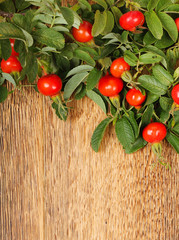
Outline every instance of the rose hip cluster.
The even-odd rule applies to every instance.
[[[130,70],[130,66],[124,59],[124,57],[119,57],[113,61],[110,67],[110,73],[108,73],[99,80],[98,88],[101,94],[105,96],[110,98],[113,103],[112,98],[118,98],[120,93],[123,89],[124,85],[123,81],[121,77],[123,73]],[[46,74],[38,79],[37,85],[39,92],[46,96],[54,97],[59,94],[62,88],[62,81],[60,77],[55,74]],[[130,11],[120,16],[119,23],[122,28],[133,33],[137,33],[138,29],[143,27],[145,20],[143,13],[139,11]],[[155,144],[158,143],[164,139],[167,133],[166,127],[163,123],[157,122],[152,122],[143,129],[142,134],[143,138],[148,142]],[[1,63],[1,67],[2,71],[6,73],[21,72],[22,67],[18,59],[19,55],[14,49],[15,40],[10,38],[11,48],[11,56],[6,60],[2,59]],[[72,32],[73,37],[77,42],[86,43],[94,42],[92,34],[92,28],[93,26],[90,22],[83,20],[78,29],[73,27]],[[127,102],[130,106],[134,106],[138,110],[146,100],[146,93],[142,93],[140,89],[133,87],[127,91],[125,98]],[[171,96],[175,104],[179,105],[179,83],[173,87],[171,92]],[[175,21],[178,30],[179,32],[179,17]],[[120,104],[117,106],[120,107]]]
[[[129,64],[125,61],[123,57],[119,57],[113,61],[110,67],[110,71],[111,75],[107,75],[101,78],[99,82],[98,88],[100,92],[104,95],[109,97],[113,97],[121,92],[123,88],[123,82],[121,78],[120,78],[123,73],[130,70],[130,68]],[[143,95],[141,91],[139,89],[133,88],[129,90],[126,95],[126,101],[132,106],[137,107],[141,107],[142,103],[144,103],[145,99],[146,99],[146,95]]]
[[[2,58],[1,65],[1,70],[5,73],[21,72],[22,71],[22,67],[20,61],[18,60],[19,54],[20,53],[17,53],[14,49],[15,39],[10,39],[11,49],[11,55],[7,60],[3,59]]]
[[[123,57],[119,57],[113,61],[110,67],[110,74],[108,73],[99,80],[98,88],[101,94],[108,97],[112,100],[114,98],[118,99],[119,94],[122,90],[124,85],[123,81],[120,76],[126,71],[130,70],[129,64],[125,61]],[[156,147],[165,137],[167,133],[166,127],[163,123],[157,122],[152,122],[143,129],[142,134],[144,140],[153,144],[155,149]],[[137,31],[137,29],[142,27],[145,21],[144,15],[139,11],[129,11],[121,16],[119,20],[119,25],[124,29],[133,32]],[[72,33],[75,40],[83,43],[93,41],[92,30],[92,24],[84,20],[80,25],[78,29],[74,28],[72,29]],[[133,87],[133,88],[128,91],[125,98],[128,104],[135,107],[137,109],[141,108],[142,104],[146,101],[146,94],[141,92],[141,90],[137,89]],[[173,89],[171,94],[173,99],[176,104],[179,104],[179,83]],[[179,23],[179,18],[175,21],[178,29]]]

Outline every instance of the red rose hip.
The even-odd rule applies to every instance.
[[[115,59],[112,63],[110,69],[111,74],[115,77],[120,78],[123,72],[130,70],[130,68],[129,64],[125,61],[123,57],[122,57]]]
[[[88,42],[93,39],[93,37],[91,33],[92,29],[92,25],[91,23],[87,21],[84,21],[80,24],[79,29],[73,27],[72,32],[72,34],[75,39],[76,40],[80,42]]]
[[[158,143],[164,139],[167,133],[167,131],[165,125],[159,122],[153,122],[149,124],[143,129],[142,135],[145,141],[146,140],[147,142],[154,143]]]
[[[176,18],[175,21],[178,31],[179,31],[179,18]]]
[[[123,83],[122,79],[114,77],[110,75],[106,75],[100,79],[99,83],[98,88],[101,94],[103,94],[105,96],[111,97],[117,95],[123,88]]]
[[[127,92],[126,97],[127,102],[132,106],[139,106],[145,101],[146,97],[146,95],[143,95],[141,91],[134,88],[132,89],[131,89]]]
[[[46,96],[53,96],[59,93],[62,87],[62,81],[60,77],[55,74],[48,74],[43,76],[38,80],[37,85],[39,92]]]
[[[179,84],[178,84],[174,86],[171,93],[172,98],[176,104],[179,104]]]
[[[126,13],[121,16],[119,20],[119,23],[122,28],[129,31],[135,31],[137,26],[138,27],[139,27],[143,25],[145,20],[143,13],[139,11],[130,11]]]
[[[11,56],[17,56],[18,58],[19,54],[19,53],[14,50],[15,39],[10,39],[11,49],[12,49]]]
[[[22,68],[20,61],[14,56],[10,56],[7,60],[2,59],[1,64],[1,68],[4,73],[20,72],[21,72]]]

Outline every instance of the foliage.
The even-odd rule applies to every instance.
[[[179,71],[176,64],[179,57],[179,50],[178,31],[174,20],[179,16],[179,4],[172,0],[159,0],[155,1],[137,0],[95,0],[92,5],[86,0],[79,0],[74,6],[63,7],[60,0],[20,0],[16,1],[8,0],[0,3],[0,59],[8,59],[11,55],[11,47],[9,39],[15,39],[15,51],[19,53],[19,59],[23,69],[21,73],[0,73],[0,102],[4,101],[12,92],[20,90],[23,86],[23,82],[26,78],[30,85],[36,87],[38,78],[47,73],[55,73],[62,79],[63,88],[59,98],[51,99],[53,108],[60,119],[66,120],[68,113],[68,101],[81,99],[86,96],[93,100],[106,113],[106,118],[97,127],[92,137],[91,144],[94,150],[98,151],[105,130],[110,123],[114,124],[117,137],[127,153],[132,153],[143,147],[148,143],[142,138],[142,130],[151,120],[164,123],[167,129],[166,139],[179,153],[179,115],[178,106],[174,104],[171,95],[172,88],[179,83]],[[130,72],[126,72],[122,78],[125,86],[120,94],[120,100],[118,104],[100,93],[97,88],[100,78],[110,72],[111,61],[123,56],[125,60],[131,67]],[[145,15],[145,24],[135,31],[126,31],[119,25],[119,18],[125,13],[136,9]],[[83,19],[93,24],[92,30],[93,40],[85,43],[76,41],[72,34],[72,27],[78,28]],[[128,90],[134,87],[147,94],[146,101],[140,109],[130,106],[126,101],[125,97]],[[8,91],[6,81],[10,81],[13,87],[13,91]]]

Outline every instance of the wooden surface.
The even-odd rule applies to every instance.
[[[0,159],[1,163],[0,178],[0,239],[5,240],[179,240],[177,220],[178,216],[178,185],[177,181],[178,175],[178,155],[165,141],[163,145],[163,153],[172,166],[171,172],[160,166],[151,172],[151,163],[155,161],[155,157],[152,153],[149,145],[142,150],[130,155],[126,155],[117,140],[112,126],[107,130],[99,153],[95,153],[90,146],[90,139],[93,131],[100,121],[106,117],[91,100],[87,99],[70,103],[73,107],[66,123],[59,120],[54,113],[50,106],[50,100],[29,90],[24,90],[24,94],[20,93],[11,96],[5,103],[0,105]]]
[[[163,146],[164,154],[172,166],[171,172],[160,166],[151,172],[150,164],[156,160],[149,146],[133,155],[126,155],[115,136],[113,127],[108,128],[99,153],[95,153],[90,146],[90,140],[92,132],[97,125],[105,116],[98,107],[91,100],[87,99],[72,103],[73,108],[66,123],[59,120],[50,107],[51,101],[47,98],[28,90],[24,90],[24,95],[20,93],[8,98],[6,102],[0,106],[0,134],[1,138],[0,145],[1,173],[0,171],[1,191],[0,199],[1,205],[0,239],[7,240],[116,240],[178,240],[177,217],[178,212],[177,203],[178,199],[177,166],[178,156],[166,142]]]

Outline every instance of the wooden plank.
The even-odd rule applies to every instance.
[[[84,240],[166,240],[174,240],[178,239],[177,221],[178,207],[178,156],[172,148],[164,141],[163,146],[163,154],[169,161],[172,167],[171,172],[161,167],[151,170],[150,165],[156,159],[152,153],[149,145],[142,150],[130,155],[126,155],[117,140],[112,125],[108,128],[99,153],[95,153],[90,146],[90,139],[93,131],[97,125],[105,116],[98,107],[89,98],[70,103],[74,106],[66,123],[59,120],[50,107],[51,103],[49,99],[34,93],[34,91],[25,90],[24,95],[15,93],[0,107],[0,158],[1,162],[0,181],[0,238],[4,240]]]
[[[90,146],[90,139],[93,131],[97,125],[105,116],[92,100],[86,99],[71,103],[73,107],[66,123],[59,120],[50,107],[51,101],[47,98],[25,90],[25,96],[20,95],[17,100],[17,94],[4,103],[1,108],[1,196],[1,236],[3,240],[20,239],[58,240],[93,239],[141,239],[172,240],[177,238],[177,194],[178,190],[177,177],[177,164],[178,156],[166,142],[163,146],[164,154],[172,166],[172,171],[167,171],[161,166],[151,172],[150,166],[155,158],[151,151],[150,146],[132,155],[126,155],[116,138],[113,127],[108,128],[99,153],[95,153]]]
[[[44,239],[44,234],[43,227],[44,221],[43,216],[43,196],[44,198],[43,187],[44,172],[43,165],[44,158],[43,147],[43,118],[42,97],[37,95],[34,99],[34,92],[26,92],[26,95],[16,93],[3,104],[1,104],[0,115],[0,134],[1,138],[0,145],[1,173],[1,209],[1,229],[0,233],[1,239],[12,239],[16,240],[37,239]]]

